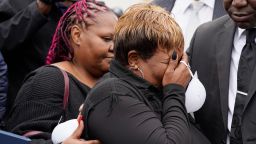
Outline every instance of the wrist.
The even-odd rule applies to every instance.
[[[177,93],[175,94],[180,93],[184,93],[185,95],[185,91],[186,91],[184,87],[181,85],[173,83],[172,83],[165,85],[163,88],[163,92],[165,96],[170,94],[171,93]]]

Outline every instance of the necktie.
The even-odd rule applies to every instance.
[[[200,24],[199,13],[200,9],[202,8],[204,4],[202,2],[194,0],[192,4],[191,3],[191,7],[192,9],[191,14],[189,18],[187,27],[185,33],[186,33],[185,38],[185,49],[189,47],[190,41],[196,29]]]
[[[242,51],[239,62],[237,77],[237,92],[236,99],[233,116],[231,128],[230,140],[230,144],[243,144],[242,140],[241,123],[242,114],[244,107],[245,102],[247,97],[246,97],[248,92],[250,81],[255,65],[256,59],[256,48],[255,41],[256,33],[256,29],[250,29],[246,30],[246,43]]]

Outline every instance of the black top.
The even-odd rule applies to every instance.
[[[2,56],[1,51],[0,54],[0,122],[6,110],[6,106],[7,92],[8,81],[7,78],[7,66]]]
[[[24,84],[19,91],[13,107],[10,112],[10,115],[8,116],[7,127],[9,131],[19,134],[23,134],[27,131],[34,130],[41,131],[46,132],[36,138],[41,138],[50,139],[50,135],[53,129],[57,124],[63,112],[63,106],[64,84],[64,79],[63,75],[59,69],[53,66],[44,66],[29,74]],[[79,110],[80,105],[83,103],[90,88],[78,81],[75,77],[68,73],[70,90],[68,103],[66,109],[65,116],[66,114],[66,120],[77,118]]]
[[[53,5],[52,10],[47,17],[43,15],[39,12],[36,4],[36,0],[0,0],[0,49],[3,55],[8,66],[8,77],[9,81],[8,96],[8,109],[12,106],[18,91],[20,88],[26,75],[32,71],[44,65],[45,61],[52,39],[54,33],[59,19],[61,15],[60,11]]]
[[[103,76],[103,80],[96,85],[90,92],[85,102],[83,115],[84,114],[86,126],[85,127],[87,131],[85,131],[83,137],[91,139],[99,139],[104,144],[168,144],[172,143],[179,144],[189,144],[189,122],[186,110],[184,104],[185,98],[184,94],[185,90],[182,86],[174,84],[170,84],[164,87],[163,90],[159,90],[144,80],[136,76],[131,72],[116,61],[112,61],[110,68],[110,72]]]

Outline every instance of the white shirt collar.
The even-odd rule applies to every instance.
[[[237,33],[238,32],[237,34],[239,35],[237,35],[240,40],[241,37],[243,33],[244,35],[244,33],[246,29],[242,29],[238,27]]]
[[[176,0],[175,4],[176,6],[176,4],[179,5],[179,11],[184,12],[188,9],[190,5],[194,0]],[[213,9],[214,8],[215,0],[199,0],[209,7]]]

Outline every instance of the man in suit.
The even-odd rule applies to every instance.
[[[191,38],[195,30],[200,24],[211,21],[212,20],[222,16],[226,13],[224,9],[222,0],[154,0],[152,3],[156,5],[160,6],[164,8],[172,14],[174,18],[183,30],[183,34],[185,39],[185,46],[184,50],[186,50],[189,46]]]
[[[252,28],[256,27],[256,0],[224,0],[224,6],[229,15],[224,16],[213,21],[202,25],[197,29],[191,41],[190,49],[188,51],[191,67],[193,71],[197,71],[199,78],[206,88],[207,95],[206,100],[203,106],[195,115],[196,120],[200,125],[203,131],[213,144],[256,144],[256,71],[255,65],[254,63],[250,69],[251,76],[246,81],[244,84],[247,88],[246,92],[241,92],[240,88],[241,82],[246,77],[240,77],[241,73],[240,72],[242,66],[249,66],[249,62],[242,65],[242,56],[245,50],[250,37],[247,33],[256,34],[256,33]],[[255,62],[255,49],[255,36],[251,40],[250,45],[254,51],[246,55],[253,55],[249,58]],[[240,106],[240,111],[238,115],[238,104],[239,100],[243,94],[242,100],[243,102]],[[248,70],[248,68],[244,68],[241,70]],[[236,122],[238,124],[234,126]]]

